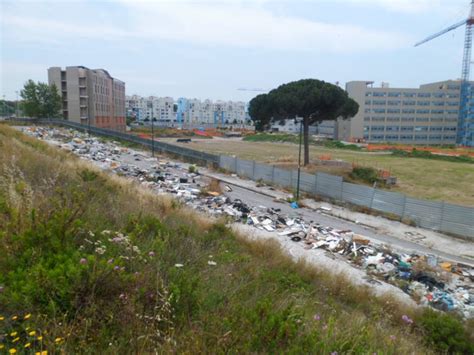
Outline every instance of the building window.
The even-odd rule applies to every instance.
[[[365,103],[365,105],[370,105],[371,104],[371,100],[366,100]]]
[[[386,95],[386,93],[384,92],[373,92],[373,96],[376,97],[385,97]]]
[[[401,129],[401,131],[413,131],[414,129],[414,127],[412,126],[402,126]]]
[[[415,126],[415,132],[421,132],[428,131],[428,128],[430,127],[426,126]]]
[[[416,104],[416,101],[411,101],[412,100],[408,101],[403,101],[403,105],[407,106],[411,106]]]
[[[457,110],[447,110],[446,112],[449,114],[459,114],[459,111]]]
[[[416,122],[429,122],[429,118],[427,117],[417,117],[416,120]]]
[[[419,109],[415,111],[417,112],[415,113],[420,114],[429,114],[429,110],[425,109]]]
[[[445,95],[447,96],[445,97],[450,98],[459,98],[459,94],[449,93]]]
[[[387,117],[387,121],[392,122],[398,122],[400,121],[400,117]]]
[[[443,127],[435,126],[431,126],[430,129],[431,132],[436,131],[442,131],[443,129]]]
[[[443,114],[444,112],[444,110],[431,110],[431,113],[434,114]]]
[[[373,116],[372,119],[372,121],[377,122],[381,122],[385,121],[385,117],[381,116]]]
[[[445,104],[445,102],[443,101],[433,101],[432,104],[434,106],[444,106]]]
[[[387,108],[387,113],[398,113],[398,114],[400,113],[400,109],[393,109],[389,108],[388,110]]]
[[[386,126],[385,129],[386,127],[386,131],[399,131],[399,126]]]
[[[371,135],[371,138],[369,139],[374,140],[383,141],[384,139],[384,135]]]
[[[456,131],[456,127],[444,127],[444,131]]]
[[[430,101],[419,101],[416,103],[420,106],[428,106],[430,105]]]
[[[412,122],[416,119],[414,117],[402,117],[402,122]]]
[[[428,140],[428,136],[426,135],[415,135],[415,140],[425,141]]]
[[[409,141],[413,140],[413,135],[401,135],[400,138],[400,140],[405,140],[403,141],[411,140]]]
[[[399,140],[399,136],[397,135],[386,135],[386,140],[392,141],[396,140]]]
[[[405,97],[409,97],[409,98],[417,96],[416,95],[416,93],[414,93],[404,92],[403,95]]]
[[[440,135],[432,135],[430,136],[429,137],[430,141],[441,140],[442,138],[442,136]]]
[[[371,131],[382,131],[382,133],[385,129],[385,126],[372,126],[371,129]]]
[[[418,95],[416,96],[426,98],[431,97],[431,94],[429,93],[418,93]]]
[[[373,100],[372,104],[375,105],[386,105],[386,101],[384,100]]]
[[[375,113],[386,113],[386,110],[384,109],[373,109],[372,112]]]
[[[441,98],[445,97],[445,94],[443,93],[433,93],[432,96],[436,98]]]
[[[415,109],[404,109],[403,108],[402,113],[406,113],[411,114],[415,113]]]
[[[401,93],[399,92],[389,92],[388,95],[390,97],[400,97],[401,95]]]
[[[441,117],[434,117],[433,119],[432,117],[430,121],[433,122],[443,122],[443,118]]]

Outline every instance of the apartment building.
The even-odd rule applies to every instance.
[[[459,142],[457,135],[460,104],[460,81],[449,80],[422,85],[418,88],[390,88],[386,82],[375,88],[372,81],[351,81],[346,84],[346,89],[350,97],[357,101],[360,106],[359,111],[356,116],[348,120],[339,119],[335,127],[334,135],[337,139],[349,141],[386,142],[396,143],[429,145],[452,144]]]
[[[152,97],[144,98],[134,95],[126,98],[127,112],[132,116],[140,120],[149,119],[152,114],[155,119],[163,123],[169,122],[184,125],[220,125],[245,124],[248,119],[247,106],[245,102],[228,101],[212,101],[208,99],[202,101],[198,99],[179,98],[175,101],[170,97]]]
[[[48,69],[48,81],[51,86],[54,83],[60,92],[62,99],[62,110],[64,119],[86,125],[90,125],[103,128],[125,131],[126,126],[125,111],[125,83],[113,77],[104,69],[90,69],[83,66],[70,66],[63,69],[60,67],[52,67]]]

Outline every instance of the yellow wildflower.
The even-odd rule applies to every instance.
[[[16,337],[16,338],[12,340],[12,342],[16,342],[21,339],[19,338],[21,337]]]
[[[25,329],[27,332],[30,328],[31,327],[26,327]]]
[[[31,343],[27,343],[23,346],[26,348],[29,348],[31,345]]]
[[[14,354],[18,351],[14,348],[10,349],[9,348],[9,352],[10,354]]]
[[[62,338],[61,337],[57,337],[55,340],[56,343],[58,343],[62,341]]]
[[[42,350],[41,355],[47,355],[48,353],[46,350],[44,351],[43,352]]]
[[[42,336],[38,336],[37,339],[38,341],[42,341],[43,337]]]
[[[11,333],[10,334],[11,337],[15,337],[18,333],[16,331]]]
[[[34,336],[36,333],[36,331],[32,330],[34,331],[32,331],[28,333],[30,336]]]
[[[3,349],[4,347],[4,345],[2,344],[0,344],[0,349]]]
[[[6,318],[4,316],[0,316],[0,321],[2,321]]]
[[[12,316],[11,319],[13,320],[17,320],[18,318],[18,316],[14,315],[16,316]],[[17,350],[13,349],[11,350],[15,350],[15,351]]]
[[[24,316],[24,320],[26,320],[30,318],[31,316],[31,314],[27,314]]]

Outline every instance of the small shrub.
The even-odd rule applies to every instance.
[[[349,176],[353,179],[356,180],[361,181],[372,184],[376,182],[381,184],[382,180],[379,178],[377,170],[371,167],[354,167],[352,171]]]
[[[427,309],[422,315],[418,321],[419,326],[425,334],[425,338],[427,342],[441,352],[465,354],[470,354],[474,353],[474,343],[473,334],[469,335],[467,331],[460,320],[451,314],[446,314]]]

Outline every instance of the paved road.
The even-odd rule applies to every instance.
[[[274,208],[280,208],[282,212],[291,216],[301,216],[306,221],[313,221],[325,226],[330,226],[334,228],[343,230],[348,229],[352,230],[354,233],[363,235],[367,237],[376,244],[386,244],[397,250],[408,253],[432,254],[446,260],[463,263],[474,267],[474,263],[472,260],[433,249],[408,241],[378,233],[375,229],[361,225],[332,216],[326,215],[307,208],[292,209],[288,203],[276,202],[274,198],[257,192],[242,188],[232,184],[233,191],[225,194],[232,198],[239,198],[248,205],[257,206],[261,205]]]

